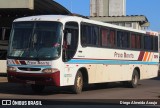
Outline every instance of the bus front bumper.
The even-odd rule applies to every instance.
[[[13,72],[7,72],[8,76],[8,82],[17,83],[33,84],[41,85],[52,86],[60,86],[60,72],[58,71],[59,72],[52,73],[48,74],[50,73],[29,73]]]

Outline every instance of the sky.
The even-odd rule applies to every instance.
[[[160,31],[160,0],[126,0],[126,15],[145,15],[150,23],[150,25],[149,30],[158,31]],[[70,11],[73,13],[82,14],[80,15],[89,16],[90,14],[90,0],[54,0],[57,2],[68,9]]]

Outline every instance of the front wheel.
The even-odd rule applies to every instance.
[[[140,77],[137,70],[134,70],[133,72],[132,79],[129,83],[129,87],[134,88],[136,88],[138,84]]]
[[[82,92],[83,84],[83,77],[81,72],[79,70],[76,75],[74,85],[73,84],[72,89],[73,93],[78,94],[80,94]]]

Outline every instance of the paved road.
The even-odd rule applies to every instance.
[[[113,108],[117,107],[118,108],[134,108],[136,107],[135,106],[129,105],[129,106],[124,103],[124,105],[120,105],[120,101],[129,102],[133,101],[134,99],[141,99],[145,101],[156,101],[158,104],[158,106],[155,104],[157,106],[147,104],[138,106],[136,106],[138,108],[142,108],[151,107],[151,108],[155,107],[160,107],[160,78],[158,78],[147,80],[140,81],[138,88],[128,88],[124,87],[121,83],[117,83],[101,84],[91,85],[85,89],[82,93],[77,95],[70,92],[65,88],[61,88],[61,89],[53,87],[47,87],[44,91],[44,92],[39,94],[35,94],[31,89],[29,85],[24,85],[8,83],[6,78],[4,77],[0,77],[0,99],[13,99],[11,100],[18,99],[22,100],[25,99],[29,99],[29,101],[33,99],[38,100],[42,100],[43,105],[52,105],[50,106],[45,106],[45,108],[76,108],[88,108],[88,106],[94,108],[104,108],[108,107]],[[0,106],[0,107],[5,108],[7,107],[5,106]],[[15,108],[15,107],[16,106],[12,106],[9,108]],[[18,106],[16,108],[20,108],[23,106]],[[159,99],[157,100],[151,100],[153,99]],[[138,102],[139,102],[139,100],[135,100]],[[44,100],[47,99],[47,101]],[[28,108],[27,105],[26,108]],[[81,106],[76,106],[79,105]]]
[[[60,88],[51,87],[47,87],[44,91],[44,92],[39,94],[35,94],[27,84],[27,86],[18,84],[7,83],[7,79],[4,77],[0,77],[0,98],[3,99],[45,99],[160,99],[160,78],[158,78],[147,80],[140,81],[138,88],[128,88],[124,87],[121,83],[113,83],[105,84],[91,85],[85,89],[82,93],[77,95],[75,94],[70,93],[70,92],[68,89],[64,88],[58,89]]]

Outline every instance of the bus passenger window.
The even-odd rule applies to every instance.
[[[85,45],[90,46],[99,46],[100,45],[99,34],[99,27],[95,25],[87,24],[89,25],[85,24],[83,25],[82,23],[81,28],[81,40],[82,46],[87,46]]]
[[[110,31],[110,39],[111,47],[115,47],[115,31]]]
[[[123,46],[123,32],[119,31],[117,33],[117,47],[122,48]]]
[[[157,53],[158,49],[158,37],[156,37],[158,36],[154,37],[154,44],[153,42],[154,46],[154,51],[156,51]]]
[[[147,50],[153,50],[153,37],[149,36],[144,36],[144,48]]]
[[[129,33],[128,32],[124,32],[123,34],[123,38],[121,39],[123,39],[122,44],[123,44],[123,48],[129,48]]]
[[[131,34],[130,43],[131,41],[131,48],[135,49],[136,47],[136,43],[135,34]]]
[[[141,35],[137,35],[136,38],[136,47],[137,49],[141,49],[141,38],[142,36]]]
[[[81,42],[83,46],[90,45],[91,43],[91,27],[88,25],[82,25],[81,28]]]
[[[107,47],[109,45],[107,45],[109,41],[108,40],[108,30],[106,29],[102,29],[101,32],[102,42],[102,46]]]
[[[91,41],[92,39],[91,45],[99,45],[99,30],[97,26],[93,26],[92,29],[92,34]]]

